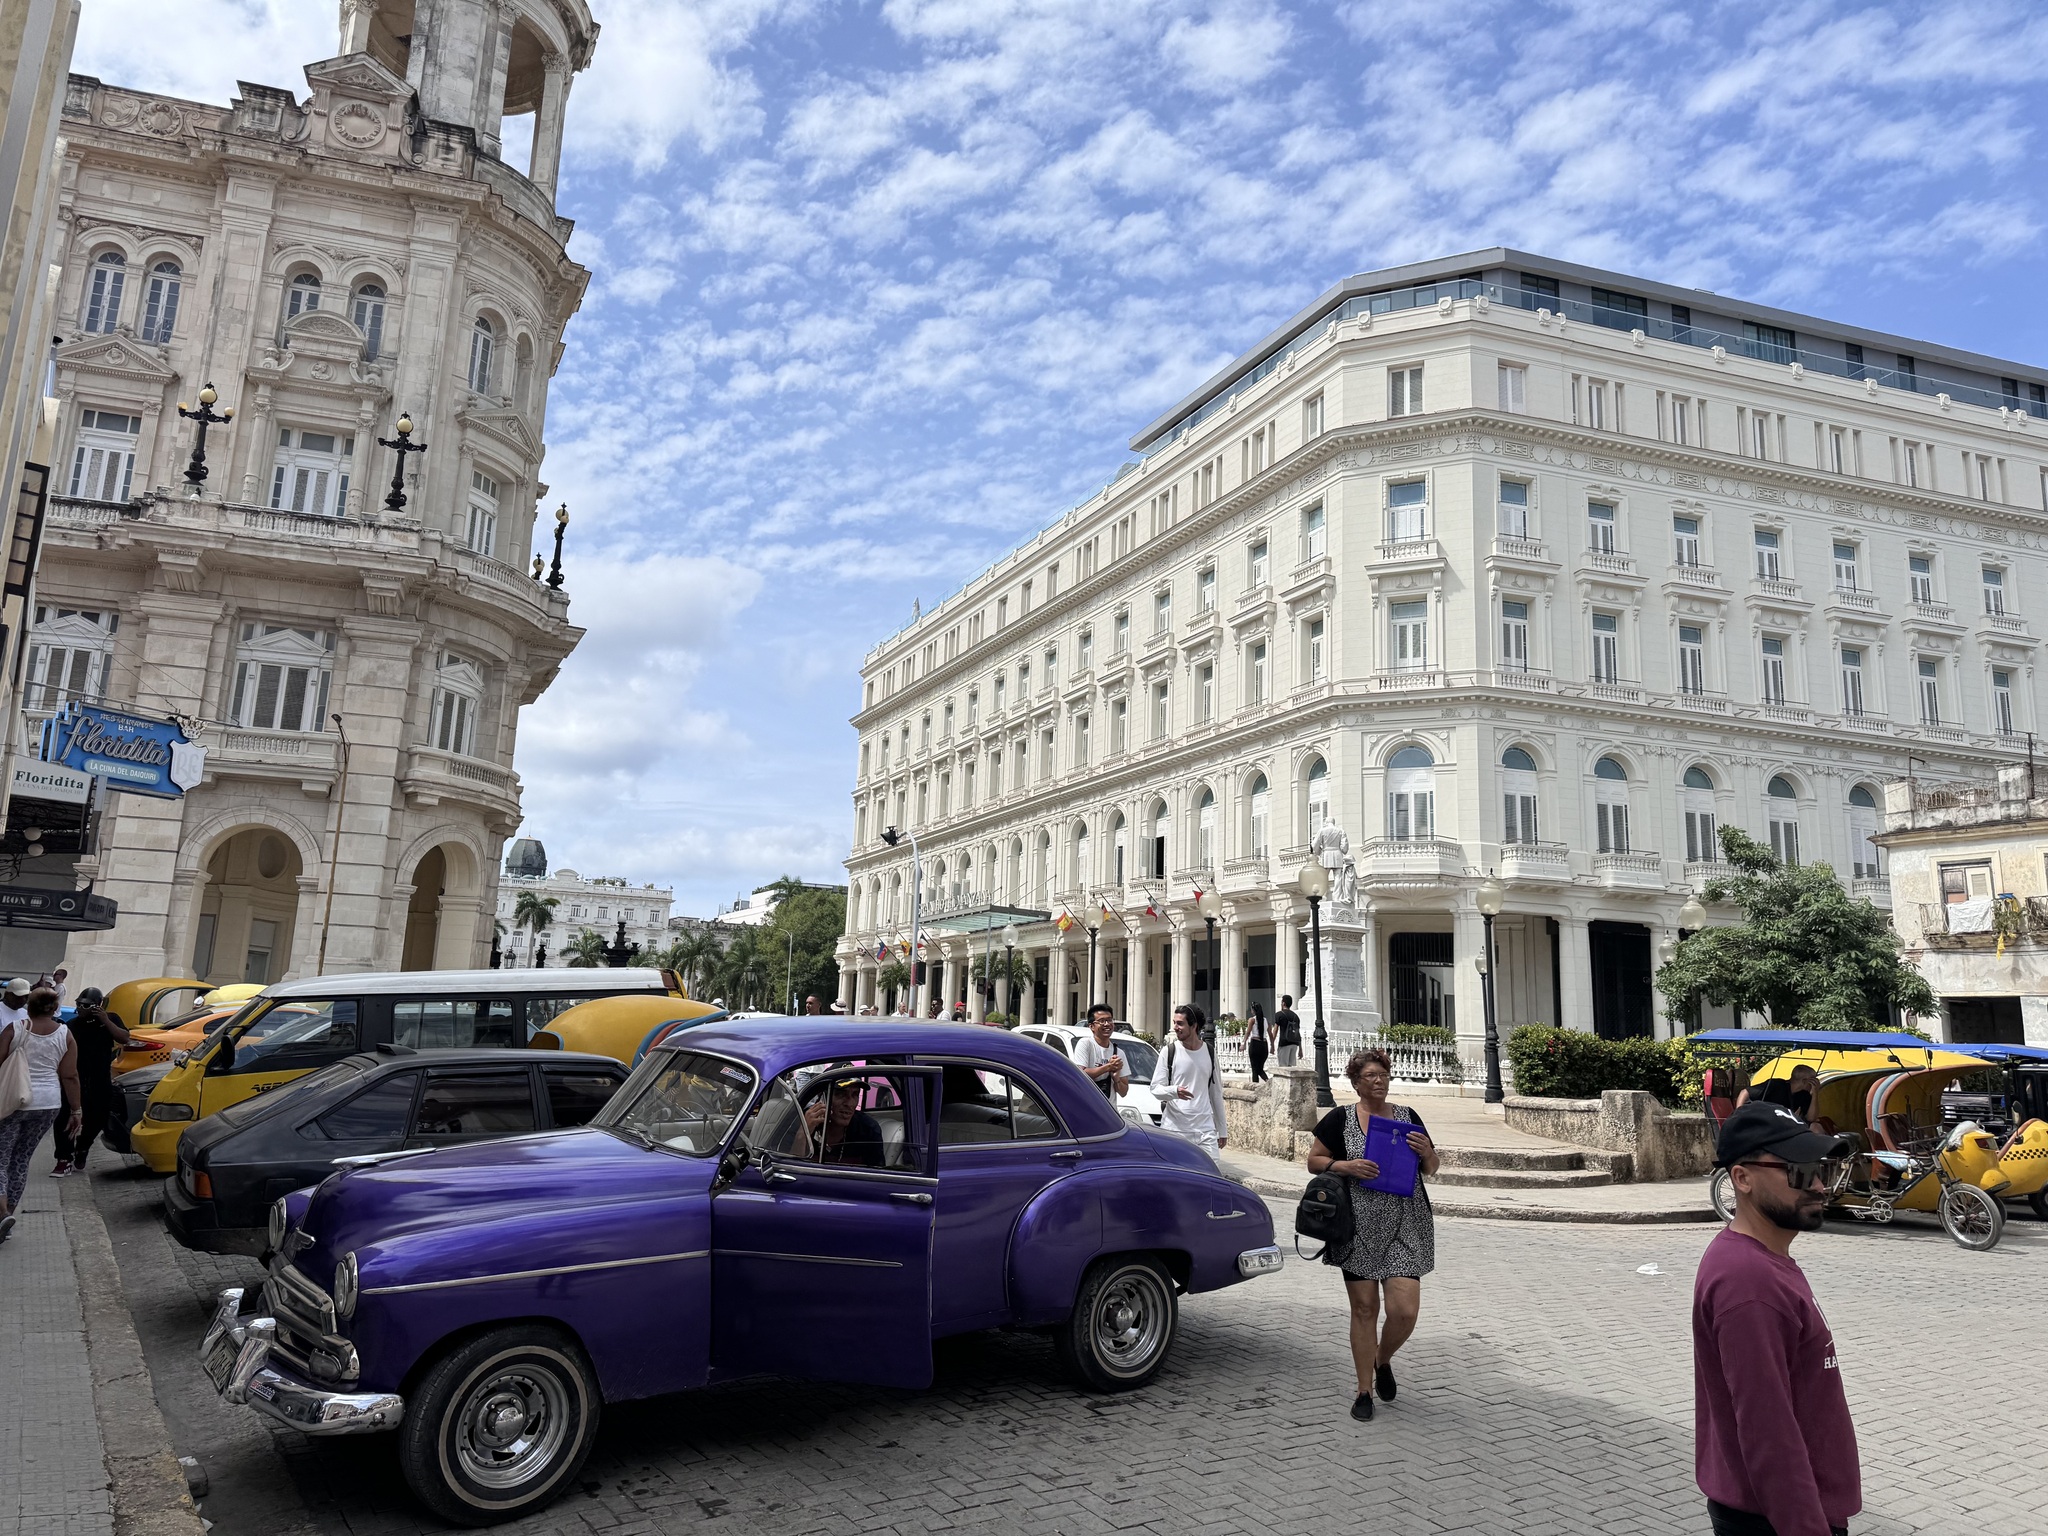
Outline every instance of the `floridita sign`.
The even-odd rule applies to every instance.
[[[202,781],[206,749],[190,742],[180,725],[171,720],[140,716],[103,706],[71,701],[44,725],[41,758],[102,780],[109,789],[169,798],[176,798]]]

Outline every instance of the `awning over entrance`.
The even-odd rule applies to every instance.
[[[980,934],[986,931],[998,932],[1008,924],[1021,926],[1051,921],[1052,914],[1046,911],[982,902],[956,908],[920,911],[920,924],[923,931]]]

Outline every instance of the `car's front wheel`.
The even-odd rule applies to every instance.
[[[490,1525],[539,1508],[560,1494],[581,1467],[594,1442],[602,1406],[595,1373],[582,1349],[564,1333],[542,1325],[519,1325],[493,1331],[455,1349],[427,1373],[409,1405],[401,1431],[401,1461],[407,1481],[423,1502],[444,1519],[464,1525]]]
[[[1173,1280],[1158,1260],[1137,1256],[1100,1259],[1083,1276],[1072,1313],[1054,1334],[1055,1352],[1063,1369],[1084,1389],[1106,1392],[1132,1390],[1150,1381],[1163,1366],[1177,1329],[1177,1299]]]

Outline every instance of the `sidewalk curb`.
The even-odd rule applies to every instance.
[[[1445,1201],[1439,1198],[1431,1201],[1435,1215],[1446,1218],[1507,1220],[1566,1224],[1635,1225],[1699,1223],[1719,1220],[1710,1208],[1674,1207],[1633,1210],[1574,1209],[1566,1207]],[[1261,1195],[1288,1201],[1299,1201],[1305,1184],[1292,1184],[1259,1175],[1249,1175],[1238,1179],[1246,1188]]]
[[[85,1331],[93,1397],[112,1498],[116,1536],[203,1536],[204,1527],[171,1444],[121,1289],[119,1268],[86,1175],[62,1180],[61,1206],[72,1255]]]

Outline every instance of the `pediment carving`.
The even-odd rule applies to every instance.
[[[400,101],[410,96],[412,87],[368,53],[356,53],[307,65],[304,71],[307,81],[317,94],[323,87],[338,92],[371,96],[390,101]]]
[[[92,335],[58,348],[54,354],[58,369],[116,375],[159,383],[172,383],[178,376],[153,348],[145,347],[126,335],[118,333],[110,336]]]
[[[459,411],[456,418],[459,424],[490,434],[529,462],[537,461],[542,447],[517,411],[499,407],[479,405]]]

